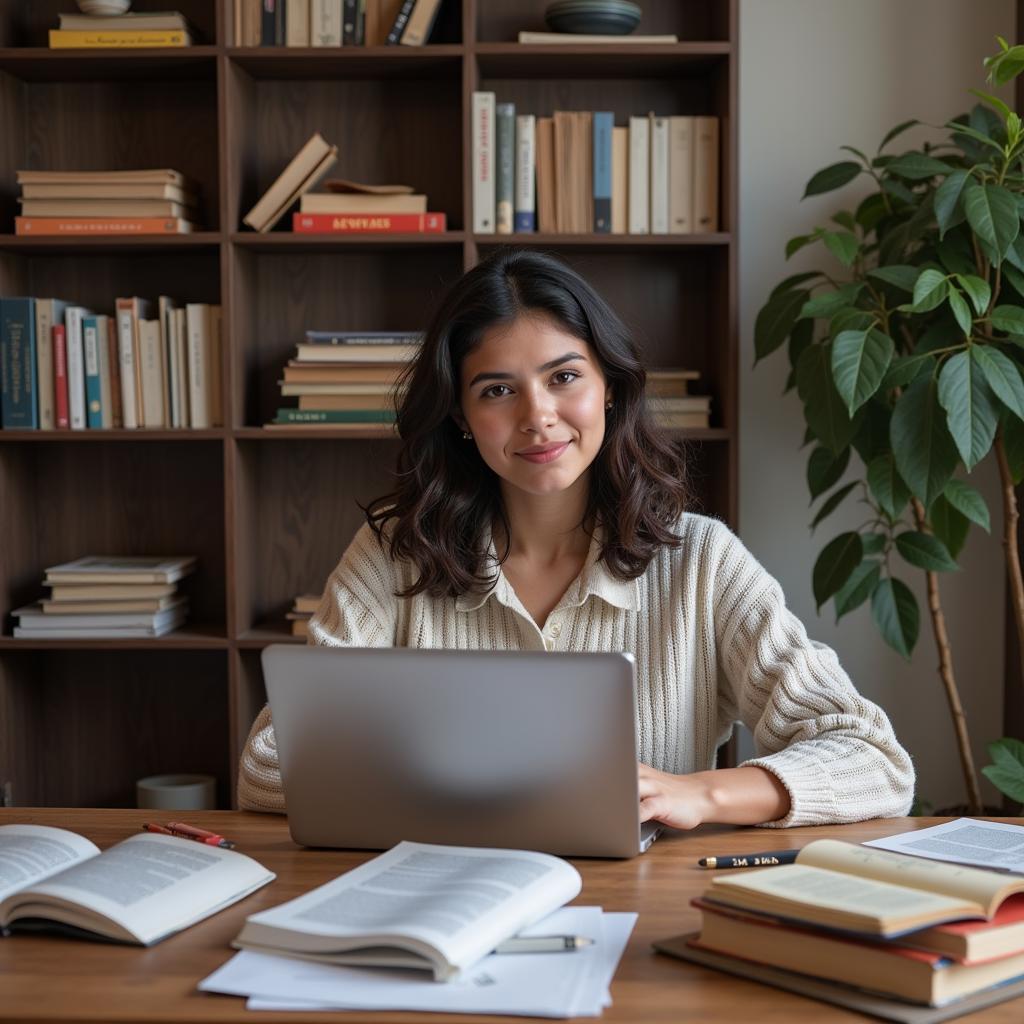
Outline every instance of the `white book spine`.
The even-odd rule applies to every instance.
[[[315,47],[334,47],[342,45],[342,0],[311,0],[311,45]]]
[[[178,308],[173,311],[174,331],[174,342],[179,376],[178,413],[179,425],[183,428],[189,427],[190,421],[189,377],[188,372],[186,316],[186,310]]]
[[[100,388],[102,429],[110,429],[113,425],[113,416],[111,396],[111,369],[109,363],[109,355],[108,334],[110,329],[110,316],[101,315],[96,317],[97,325],[97,357]]]
[[[476,234],[495,234],[495,114],[496,100],[494,92],[474,92],[472,99],[472,129],[473,133],[472,152],[473,176],[473,229]]]
[[[649,142],[649,121],[647,117],[634,117],[629,118],[629,192],[628,229],[630,234],[648,234],[650,229],[649,214],[649,167],[650,163]]]
[[[47,299],[38,299],[34,303],[35,313],[36,381],[39,421],[39,430],[55,430],[55,395],[52,329],[55,300]]]
[[[164,386],[160,345],[160,331],[159,322],[155,320],[139,320],[139,345],[142,362],[143,402],[143,425],[147,428],[160,428],[164,426],[164,415],[163,396]]]
[[[286,4],[285,12],[286,20],[286,45],[290,47],[306,47],[310,45],[310,24],[311,0],[283,0]]]
[[[208,312],[205,304],[189,303],[186,307],[186,319],[190,409],[191,413],[190,424],[193,429],[202,429],[211,426],[208,405],[209,384],[206,365],[208,342]]]
[[[536,161],[536,117],[532,114],[516,116],[516,146],[514,224],[516,232],[532,232],[536,230],[536,200],[535,183]]]
[[[222,376],[222,311],[220,305],[210,305],[208,312],[209,350],[209,373],[210,391],[209,402],[211,426],[223,426]]]
[[[116,314],[121,385],[123,426],[127,429],[135,429],[139,427],[137,412],[135,379],[136,380],[134,343],[133,314],[130,309],[117,309]]]
[[[650,121],[650,203],[651,207],[650,226],[651,234],[667,234],[669,230],[669,151],[668,118],[651,115]]]
[[[687,116],[671,116],[669,120],[669,232],[679,234],[694,232],[693,211],[693,141],[694,119]]]
[[[83,307],[68,307],[65,314],[66,325],[66,356],[69,402],[69,415],[71,429],[86,429],[85,382],[85,374],[82,321],[87,312]]]

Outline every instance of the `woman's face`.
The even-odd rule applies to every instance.
[[[601,447],[605,431],[605,406],[610,394],[602,371],[589,344],[562,330],[554,321],[541,314],[529,314],[485,333],[480,344],[464,358],[461,369],[461,417],[457,417],[460,427],[472,433],[473,440],[486,464],[507,484],[530,494],[545,495],[566,491],[584,476]]]

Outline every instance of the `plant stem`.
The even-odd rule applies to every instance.
[[[956,737],[964,780],[967,791],[969,813],[976,816],[982,812],[981,794],[965,718],[953,669],[951,653],[943,610],[941,606],[937,573],[932,571],[926,571],[928,602],[939,659],[939,673],[944,686]],[[918,529],[922,532],[929,532],[924,508],[919,499],[913,498],[912,503],[914,516]]]
[[[1001,426],[997,432],[994,446],[996,453],[1002,487],[1004,534],[1003,538],[1004,556],[1014,612],[1019,651],[1022,660],[1021,671],[1024,680],[1024,586],[1018,546],[1018,529],[1019,515],[1015,489],[1004,442]]]

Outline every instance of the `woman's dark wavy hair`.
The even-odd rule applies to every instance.
[[[364,509],[368,522],[394,559],[408,559],[418,571],[417,581],[400,595],[455,596],[493,586],[495,566],[488,560],[486,544],[494,523],[503,523],[509,536],[497,475],[487,467],[473,442],[465,440],[452,416],[460,406],[460,371],[463,360],[490,328],[511,323],[522,315],[543,315],[589,345],[609,384],[613,407],[607,412],[605,440],[590,469],[590,493],[583,524],[589,532],[599,522],[603,531],[602,559],[617,577],[630,580],[642,574],[660,547],[680,544],[672,528],[686,506],[688,497],[680,450],[653,425],[645,408],[645,372],[634,340],[615,313],[585,280],[557,259],[534,251],[501,249],[464,275],[444,298],[424,336],[422,350],[398,383],[397,425],[403,442],[398,459],[399,485],[394,492],[374,500]]]

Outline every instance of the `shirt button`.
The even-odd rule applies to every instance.
[[[561,624],[556,622],[550,626],[549,631],[549,635],[554,638],[559,637],[562,629]]]

